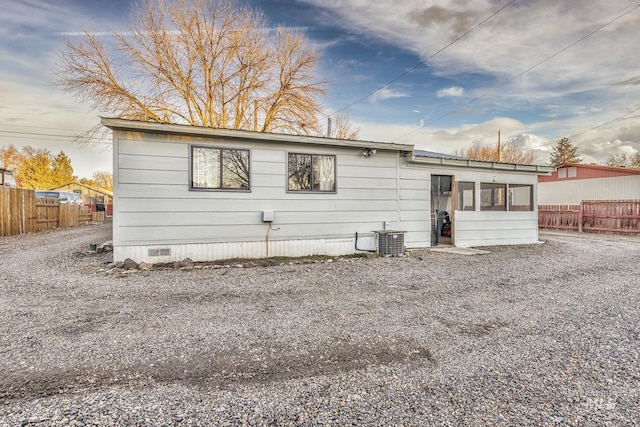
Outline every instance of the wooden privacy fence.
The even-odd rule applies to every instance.
[[[36,232],[61,227],[72,227],[85,224],[104,221],[104,212],[91,212],[89,208],[70,204],[60,204],[57,199],[35,198],[35,190],[0,187],[0,237]]]
[[[612,200],[610,201],[583,201],[578,205],[542,205],[538,206],[539,228],[544,229],[564,229],[589,232],[602,232],[624,234],[640,234],[640,200]]]

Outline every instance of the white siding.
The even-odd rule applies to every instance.
[[[455,211],[455,200],[453,200],[454,208],[453,219],[453,233],[454,245],[463,247],[480,246],[522,244],[538,243],[538,223],[536,197],[537,175],[519,172],[478,170],[470,169],[454,169],[435,166],[431,172],[438,175],[453,175],[456,181],[475,182],[475,201],[476,211]],[[480,184],[494,182],[494,178],[496,183],[533,185],[534,203],[532,211],[480,211]]]
[[[114,232],[115,260],[131,257],[137,261],[165,262],[190,257],[195,260],[237,257],[265,256],[268,224],[262,222],[262,210],[273,210],[275,219],[269,234],[269,255],[295,255],[345,253],[354,252],[355,232],[365,234],[382,229],[385,221],[394,229],[400,229],[406,222],[414,232],[420,222],[415,196],[407,199],[408,209],[401,214],[398,205],[398,152],[379,150],[375,156],[366,159],[358,148],[327,147],[271,143],[252,144],[240,142],[218,141],[196,137],[132,133],[117,131],[114,143],[114,154],[119,169],[114,175],[116,190]],[[189,191],[189,150],[190,144],[249,149],[251,158],[251,192],[213,191]],[[320,154],[336,154],[336,194],[287,192],[287,151]],[[171,257],[148,257],[148,247],[172,249]],[[420,185],[414,176],[407,175],[403,186],[410,190]],[[419,236],[421,229],[412,234]]]
[[[455,245],[465,247],[538,243],[537,211],[525,212],[456,211],[454,230]]]
[[[457,181],[476,182],[476,212],[453,212],[454,244],[461,246],[531,243],[537,242],[537,212],[479,212],[480,182],[491,182],[529,184],[536,185],[538,175],[519,172],[493,172],[479,169],[408,163],[399,151],[378,148],[375,156],[364,158],[362,148],[318,145],[291,142],[227,140],[221,138],[115,130],[114,135],[114,259],[118,261],[128,257],[137,261],[168,262],[189,257],[196,261],[230,258],[273,256],[298,256],[314,254],[336,255],[355,252],[355,233],[359,233],[359,248],[369,248],[373,230],[381,230],[387,223],[390,229],[406,231],[405,243],[408,248],[429,247],[431,240],[431,175],[453,175]],[[189,191],[189,150],[191,144],[250,149],[251,191]],[[309,193],[287,192],[287,156],[288,152],[336,155],[336,193]],[[274,211],[272,228],[261,220],[263,210]],[[170,255],[157,256],[158,250],[169,251]],[[150,248],[157,254],[149,255]]]
[[[538,204],[542,205],[551,204],[578,204],[584,200],[621,200],[640,199],[640,176],[627,176],[623,177],[613,177],[573,180],[538,183]]]
[[[431,178],[431,173],[429,167],[418,166],[411,164],[407,164],[405,159],[402,159],[399,171],[400,185],[399,199],[400,219],[400,224],[399,229],[407,232],[405,235],[405,245],[409,248],[429,247],[431,243],[430,231],[431,227],[430,204]]]

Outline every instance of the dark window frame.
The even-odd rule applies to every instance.
[[[210,146],[206,145],[191,145],[189,153],[189,191],[214,191],[247,192],[251,192],[251,150],[246,148]],[[203,150],[218,151],[218,177],[220,185],[215,187],[211,186],[204,187],[194,186],[194,174],[196,170],[194,163],[194,149]],[[225,169],[224,164],[225,156],[224,154],[229,152],[239,152],[246,153],[246,159],[247,165],[246,178],[247,188],[241,188],[230,186],[225,186],[225,180],[224,173]]]
[[[294,193],[325,194],[337,194],[337,155],[333,154],[310,153],[298,152],[287,152],[287,165],[286,184],[287,192]],[[296,189],[291,187],[291,179],[292,177],[290,169],[291,163],[291,155],[296,156],[307,156],[310,158],[309,167],[309,188]],[[324,190],[320,189],[318,184],[315,180],[314,158],[318,158],[321,157],[330,157],[333,161],[333,188],[330,190]]]

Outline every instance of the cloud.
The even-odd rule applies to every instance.
[[[637,41],[637,29],[640,25],[640,13],[631,9],[628,0],[587,0],[573,4],[543,0],[513,3],[451,46],[451,42],[497,11],[502,4],[490,0],[466,1],[406,0],[402,2],[372,2],[368,0],[303,0],[331,16],[335,25],[340,25],[351,34],[359,34],[362,38],[379,40],[382,44],[395,46],[400,51],[415,53],[418,58],[424,59],[445,48],[427,62],[429,73],[452,82],[461,82],[455,85],[471,91],[470,85],[461,83],[470,75],[486,78],[472,89],[476,95],[487,93],[481,101],[489,110],[504,111],[534,106],[539,114],[568,116],[586,104],[597,105],[604,111],[636,102],[640,94],[640,79],[637,72],[637,59],[640,55],[640,45]],[[561,104],[564,110],[557,112],[546,106]],[[628,15],[611,22],[626,11],[632,11]]]
[[[463,96],[464,92],[464,88],[457,86],[453,86],[455,87],[452,87],[441,89],[436,92],[436,96],[439,98],[446,97],[459,97]]]
[[[395,98],[399,98],[410,97],[410,94],[399,90],[390,88],[388,87],[384,87],[373,94],[370,98],[370,102],[375,104],[382,101]]]

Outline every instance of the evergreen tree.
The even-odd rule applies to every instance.
[[[51,164],[51,179],[54,184],[50,188],[61,186],[76,181],[77,177],[73,175],[73,169],[70,158],[62,151],[57,156],[52,159]]]
[[[553,166],[556,166],[563,163],[581,163],[582,161],[581,157],[577,153],[577,147],[574,147],[568,138],[562,137],[557,143],[552,152],[550,161]]]
[[[54,157],[50,151],[45,149],[37,149],[30,146],[24,146],[18,154],[13,146],[0,150],[0,156],[10,155],[10,161],[5,159],[5,164],[12,166],[13,171],[19,186],[23,188],[43,190],[47,190],[73,182],[77,180],[77,176],[73,176],[73,169],[70,158],[62,151]]]

